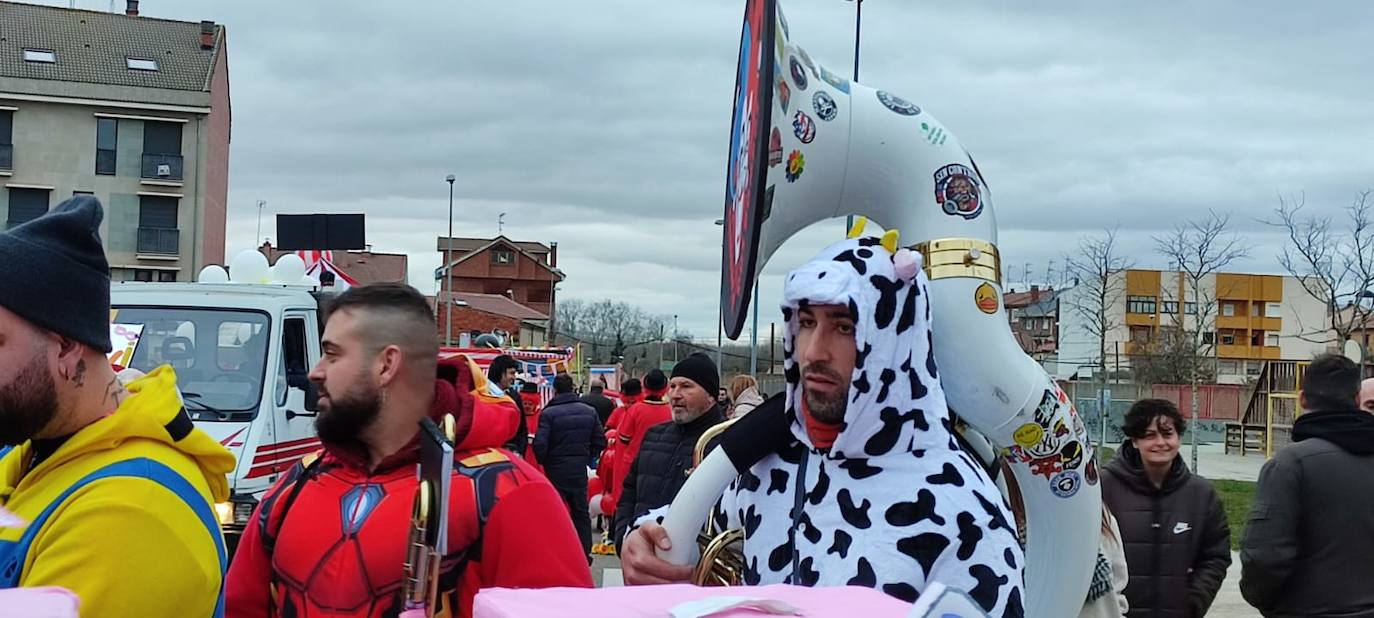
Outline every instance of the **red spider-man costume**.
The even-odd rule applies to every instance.
[[[406,554],[411,510],[417,484],[418,442],[414,442],[369,471],[365,461],[346,451],[327,447],[318,459],[306,458],[266,494],[245,533],[226,579],[226,615],[235,618],[277,616],[307,618],[318,616],[377,618],[395,616],[401,609],[400,591]],[[482,587],[515,587],[592,586],[585,555],[559,495],[537,470],[498,447],[513,433],[520,416],[509,397],[489,395],[484,376],[460,369],[456,384],[436,381],[434,416],[452,412],[457,420],[455,466],[452,483],[448,547],[451,553],[442,560],[437,616],[470,616],[473,596]]]

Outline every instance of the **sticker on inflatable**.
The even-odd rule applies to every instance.
[[[977,306],[983,313],[991,315],[996,313],[998,308],[998,302],[996,290],[989,283],[982,283],[975,291],[974,299]]]
[[[1029,462],[1031,473],[1049,479],[1063,471],[1060,455],[1055,454],[1046,457],[1035,459]]]
[[[789,108],[790,98],[790,88],[783,77],[780,74],[777,78],[778,99],[783,112],[787,112]]]
[[[1077,472],[1070,470],[1066,470],[1056,475],[1051,479],[1050,484],[1052,492],[1057,496],[1061,498],[1067,498],[1071,497],[1077,493],[1081,484],[1081,477]]]
[[[1080,442],[1076,441],[1070,441],[1060,450],[1061,464],[1067,470],[1077,469],[1082,463],[1085,450]]]
[[[884,106],[896,113],[907,116],[915,116],[921,113],[920,108],[900,97],[886,92],[887,91],[876,90],[877,97]]]
[[[804,173],[805,161],[803,154],[798,150],[793,150],[788,156],[785,172],[785,177],[788,183],[794,182]]]
[[[831,121],[837,116],[837,106],[835,101],[829,94],[822,90],[818,90],[813,97],[813,106],[817,117],[824,121]]]
[[[805,91],[808,85],[808,81],[804,67],[796,56],[789,56],[789,67],[792,78],[799,91]]]
[[[822,80],[837,90],[845,94],[850,94],[850,89],[848,80],[837,76],[829,72],[824,66],[819,66],[819,73]]]
[[[814,140],[816,131],[815,122],[807,115],[799,109],[795,114],[792,123],[794,131],[794,135],[803,143],[810,143]]]
[[[931,123],[923,122],[921,124],[922,132],[926,140],[933,145],[942,145],[946,142],[947,135],[942,127]]]
[[[1034,421],[1047,430],[1051,427],[1058,400],[1053,390],[1047,389],[1044,393],[1041,400],[1036,409]]]
[[[952,216],[959,216],[970,220],[978,217],[983,212],[983,204],[981,198],[980,182],[972,169],[961,164],[949,164],[936,171],[934,175],[936,201],[945,213]]]
[[[1086,483],[1091,486],[1095,486],[1098,482],[1099,477],[1096,462],[1090,459],[1087,463],[1085,468],[1084,475]]]
[[[1014,441],[1019,445],[1025,447],[1033,446],[1039,443],[1044,437],[1044,429],[1033,423],[1026,423],[1017,429],[1013,434]]]
[[[107,356],[111,365],[128,368],[136,350],[144,328],[144,324],[125,324],[111,323],[109,328],[112,350]]]
[[[782,162],[783,154],[780,132],[778,128],[775,127],[772,129],[769,146],[769,167],[773,167]]]

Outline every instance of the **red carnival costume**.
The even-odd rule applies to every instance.
[[[666,389],[655,391],[646,389],[642,400],[627,409],[617,428],[618,437],[617,460],[614,466],[615,476],[612,486],[613,492],[612,504],[618,504],[623,487],[624,479],[640,449],[645,434],[650,427],[672,420],[672,410],[666,399]]]
[[[417,485],[418,440],[370,470],[358,454],[332,447],[299,463],[267,493],[246,530],[226,579],[227,617],[395,616],[402,604],[400,596],[413,501]],[[480,372],[459,371],[458,384],[436,381],[434,414],[453,413],[457,421],[449,522],[449,554],[442,559],[437,616],[470,616],[473,597],[481,587],[519,587],[592,586],[592,580],[581,545],[555,489],[529,464],[498,447],[514,432],[519,416],[512,399],[492,393]]]

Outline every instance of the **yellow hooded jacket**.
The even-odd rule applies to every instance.
[[[199,494],[209,508],[209,522],[166,484],[136,476],[111,476],[83,485],[54,507],[32,539],[16,581],[20,587],[61,586],[80,596],[82,616],[214,616],[223,582],[220,554],[222,543],[214,517],[213,503],[228,499],[227,473],[234,468],[234,456],[205,433],[190,426],[177,393],[175,372],[164,366],[127,386],[131,393],[113,414],[80,430],[32,470],[25,470],[31,460],[31,443],[21,444],[0,461],[0,504],[28,522],[35,522],[61,495],[90,474],[113,464],[135,460],[135,468],[174,472],[187,495]],[[21,541],[27,529],[0,527],[0,546]],[[184,433],[178,441],[172,433]]]

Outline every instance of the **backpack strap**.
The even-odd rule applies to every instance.
[[[188,480],[164,464],[148,458],[136,458],[110,464],[91,472],[69,487],[45,508],[39,516],[32,521],[19,541],[0,546],[0,588],[11,588],[17,586],[31,545],[55,511],[77,491],[99,480],[118,477],[147,479],[154,482],[176,495],[195,513],[214,541],[221,572],[220,586],[214,616],[220,618],[224,615],[224,576],[227,569],[227,553],[217,518],[210,504]]]
[[[259,526],[263,548],[270,562],[277,538],[291,507],[303,489],[307,481],[314,478],[319,474],[322,459],[320,451],[305,456],[292,467],[288,474],[291,484],[286,494],[275,526],[271,525],[271,516],[277,497],[281,495],[280,491],[265,500],[259,511]]]

